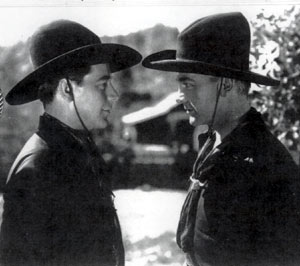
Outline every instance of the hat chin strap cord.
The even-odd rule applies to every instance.
[[[221,82],[220,82],[218,87],[217,89],[216,100],[213,113],[212,117],[211,122],[209,125],[208,133],[210,137],[213,133],[213,127],[214,123],[217,110],[219,100],[221,91],[222,89],[224,80],[222,76],[221,78]]]
[[[71,96],[73,101],[76,114],[83,128],[86,132],[88,135],[88,136],[93,143],[93,140],[91,134],[91,133],[86,126],[83,121],[79,113],[75,99],[74,95],[73,88],[70,81],[68,77],[66,77],[66,79],[68,86],[70,89]]]

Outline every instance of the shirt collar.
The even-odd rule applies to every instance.
[[[79,148],[90,149],[93,145],[87,132],[81,130],[77,130],[70,127],[56,118],[45,112],[40,118],[38,130],[37,134],[43,138],[47,142],[49,146],[54,146],[58,148]]]
[[[255,108],[251,107],[247,112],[238,119],[238,123],[236,127],[227,135],[217,147],[220,150],[224,150],[228,146],[233,147],[231,146],[244,147],[252,147],[256,144],[252,142],[253,138],[249,137],[249,133],[254,134],[260,134],[260,131],[265,129],[266,127],[261,115]],[[210,136],[208,132],[204,132],[198,136],[199,147],[201,148]]]
[[[253,147],[255,138],[252,134],[259,135],[262,130],[265,130],[266,126],[263,120],[261,115],[255,108],[251,107],[246,113],[239,118],[238,125],[223,139],[221,144],[217,148],[222,149],[229,145],[239,147]]]

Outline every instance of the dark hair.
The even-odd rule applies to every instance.
[[[39,87],[38,92],[38,97],[43,104],[44,106],[52,102],[58,86],[59,81],[63,78],[69,77],[68,78],[73,81],[75,81],[79,85],[82,81],[84,76],[90,72],[91,66],[82,66],[84,67],[79,67],[68,69],[64,71],[61,71],[61,73],[52,73],[52,75],[49,75],[48,79]]]

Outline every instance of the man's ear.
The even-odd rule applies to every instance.
[[[68,83],[66,79],[61,79],[59,82],[58,86],[59,92],[62,97],[63,98],[69,100],[67,101],[71,101],[73,100],[72,96],[72,92],[70,86],[69,88]]]
[[[222,97],[226,97],[227,94],[230,93],[230,92],[233,88],[234,84],[234,80],[230,78],[222,78],[223,81],[221,85],[221,78],[220,80],[220,84],[218,84],[223,86],[219,89],[221,90],[220,92],[220,96]]]

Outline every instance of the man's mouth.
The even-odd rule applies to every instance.
[[[109,118],[108,117],[110,114],[110,110],[106,109],[102,109],[101,114],[102,112],[102,114],[105,118]]]
[[[194,113],[195,111],[195,109],[191,106],[184,105],[184,110],[185,108],[186,113],[191,114],[189,113]]]

